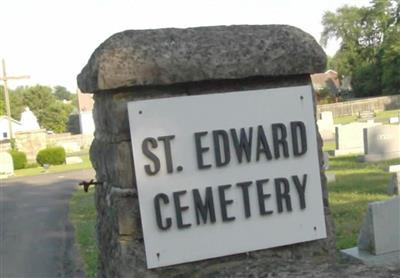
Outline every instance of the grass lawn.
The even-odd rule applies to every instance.
[[[369,202],[384,200],[390,198],[386,193],[386,189],[391,177],[390,173],[385,172],[385,168],[392,164],[400,164],[400,159],[378,162],[357,162],[357,156],[347,156],[343,157],[330,157],[330,167],[328,172],[332,172],[336,174],[336,181],[328,184],[330,206],[332,211],[336,227],[337,248],[340,249],[356,246],[359,232]]]
[[[41,167],[30,168],[15,170],[14,173],[14,177],[18,177],[27,176],[37,175],[49,173],[54,173],[68,171],[83,169],[88,169],[92,167],[89,157],[89,155],[86,151],[86,153],[81,153],[76,156],[82,157],[83,163],[66,165],[67,164],[59,165],[53,165],[49,167],[47,171],[46,171]]]
[[[69,217],[75,229],[75,235],[77,242],[79,251],[84,263],[86,277],[90,278],[92,277],[96,277],[97,263],[97,256],[98,252],[96,242],[96,233],[95,229],[96,221],[96,212],[94,204],[94,188],[90,187],[88,193],[85,193],[82,188],[78,188],[74,193],[70,201],[70,206]]]
[[[336,173],[336,182],[328,184],[329,196],[330,204],[336,228],[337,249],[342,249],[356,246],[359,232],[369,202],[384,200],[390,198],[386,193],[386,187],[391,177],[390,173],[385,172],[385,168],[392,164],[400,164],[400,159],[380,162],[358,162],[356,156],[347,156],[343,157],[330,157],[330,164],[329,172]],[[98,251],[96,245],[95,226],[96,214],[93,197],[94,189],[90,188],[89,193],[85,193],[82,189],[77,190],[72,197],[70,204],[70,218],[75,228],[75,232],[81,255],[84,259],[85,269],[87,277],[95,277],[97,267],[96,262]],[[328,151],[333,150],[335,146],[334,142],[324,144],[324,151]]]
[[[375,122],[380,122],[388,124],[390,116],[391,117],[393,117],[400,116],[400,109],[396,109],[398,110],[390,110],[378,112],[376,113]],[[357,122],[358,120],[357,116],[344,116],[340,117],[334,118],[334,124],[347,124],[353,122]]]

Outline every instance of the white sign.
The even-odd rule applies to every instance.
[[[135,170],[148,269],[152,268],[291,244],[319,239],[326,237],[315,123],[311,86],[301,86],[206,95],[188,96],[130,102],[128,106]]]

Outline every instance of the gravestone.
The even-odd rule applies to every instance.
[[[78,84],[82,92],[94,93],[95,138],[91,146],[90,155],[97,179],[102,184],[96,185],[97,233],[99,252],[99,277],[213,276],[225,276],[262,275],[270,265],[291,261],[331,260],[335,255],[335,242],[324,173],[321,139],[316,132],[315,98],[312,92],[310,74],[325,70],[325,55],[320,47],[311,36],[294,27],[272,25],[268,26],[224,26],[181,29],[133,30],[115,34],[98,47],[78,77]],[[248,161],[251,153],[244,151],[241,164],[238,154],[240,147],[234,143],[248,138],[251,129],[258,142],[258,151],[263,153],[263,163],[270,161],[262,174],[256,160]],[[308,179],[310,183],[303,199],[293,196],[293,207],[284,213],[273,192],[263,186],[269,182],[262,175],[269,172],[279,195],[295,194]],[[260,225],[261,217],[257,211],[264,212],[277,224]],[[269,154],[266,142],[275,136],[276,148]],[[256,181],[241,180],[252,172]],[[290,141],[291,151],[286,153],[287,146],[284,138]],[[194,184],[206,190],[199,195],[200,189],[189,187]],[[193,210],[193,202],[206,210]],[[264,203],[272,193],[274,197],[270,204]],[[214,200],[217,213],[213,222]],[[289,174],[289,170],[298,168],[297,172]],[[165,153],[155,146],[165,147]],[[299,216],[302,220],[293,219],[293,215]],[[207,199],[207,208],[201,201]],[[315,217],[303,217],[315,213]],[[194,237],[197,232],[203,236]]]
[[[377,255],[393,252],[400,252],[400,219],[399,215],[400,207],[400,197],[395,197],[385,201],[380,201],[369,203],[368,210],[363,223],[358,240],[358,245],[359,249],[364,250]]]
[[[380,126],[371,127],[364,129],[364,150],[365,154],[364,159],[366,161],[372,161],[387,160],[391,159],[400,158],[400,125],[384,125]]]
[[[387,171],[391,173],[400,172],[400,164],[396,164],[398,165],[390,165],[387,169]]]
[[[345,124],[347,125],[336,126],[335,131],[335,136],[336,148],[334,151],[334,156],[349,155],[360,154],[364,154],[364,139],[363,130],[368,127],[381,125],[381,123],[377,123],[371,122],[364,123],[354,122],[356,123]]]
[[[395,197],[384,201],[373,202],[368,204],[368,209],[363,222],[358,239],[357,247],[347,249],[342,251],[346,254],[356,258],[364,262],[369,265],[386,265],[392,267],[399,268],[400,264],[400,219],[399,215],[400,207],[400,196]]]
[[[66,164],[68,165],[72,164],[76,164],[83,163],[82,157],[81,159],[79,156],[69,156],[71,157],[66,157]]]
[[[400,117],[390,117],[389,120],[390,125],[391,124],[395,124],[400,122]]]
[[[392,178],[389,182],[387,189],[387,193],[390,195],[400,195],[400,170],[399,172],[393,173]],[[400,215],[400,212],[399,213]]]
[[[320,117],[317,121],[318,128],[320,133],[323,140],[330,140],[334,139],[335,125],[334,126],[333,113],[330,111],[324,111],[320,113]]]
[[[6,178],[13,175],[14,173],[14,169],[12,156],[7,152],[0,152],[0,178]]]

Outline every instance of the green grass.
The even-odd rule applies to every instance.
[[[396,110],[391,110],[379,112],[376,115],[375,122],[389,123],[388,122],[390,117],[400,117],[400,109]]]
[[[340,116],[342,117],[338,117],[334,118],[334,124],[347,124],[353,122],[357,122],[357,116]]]
[[[96,212],[94,204],[94,188],[90,187],[88,193],[86,193],[80,188],[75,191],[70,201],[70,206],[69,217],[75,229],[75,237],[77,241],[79,251],[84,263],[85,273],[85,277],[96,277],[98,249],[96,243]]]
[[[376,113],[375,122],[389,123],[389,118],[392,117],[400,116],[400,109],[396,109],[398,110],[390,110],[378,112]],[[334,124],[347,124],[352,122],[356,122],[358,121],[358,117],[356,116],[344,116],[340,117],[334,118]]]
[[[386,188],[392,174],[385,172],[385,168],[392,164],[400,164],[400,159],[378,162],[358,162],[356,156],[347,156],[345,157],[334,157],[330,158],[330,165],[329,172],[336,173],[336,181],[328,184],[329,198],[331,208],[336,227],[336,232],[337,248],[340,249],[354,247],[357,243],[357,239],[369,202],[384,200],[390,198],[386,193]]]
[[[46,172],[42,167],[39,167],[29,168],[16,170],[14,172],[14,177],[18,177],[27,176],[37,175],[49,173],[53,173],[69,171],[83,169],[87,169],[92,168],[92,166],[89,158],[89,154],[85,153],[86,154],[81,154],[80,157],[82,158],[83,162],[84,163],[65,165],[67,164],[59,165],[51,165]]]
[[[323,151],[325,152],[329,152],[335,150],[336,146],[336,145],[335,141],[327,141],[329,142],[324,142],[323,145]]]
[[[391,177],[390,173],[384,171],[389,165],[396,164],[400,164],[400,159],[378,162],[358,162],[356,156],[346,156],[344,157],[330,157],[330,167],[328,172],[332,172],[336,174],[336,181],[328,184],[330,206],[335,223],[336,231],[337,249],[341,249],[353,247],[357,245],[357,239],[369,202],[384,200],[390,198],[386,193],[386,187]],[[70,218],[75,228],[76,239],[79,246],[80,253],[84,261],[86,277],[95,277],[97,268],[97,258],[98,250],[96,244],[95,228],[96,212],[93,197],[94,193],[94,189],[90,188],[89,193],[85,193],[82,189],[78,190],[74,193],[70,203]],[[324,151],[333,150],[335,146],[334,142],[324,143]]]

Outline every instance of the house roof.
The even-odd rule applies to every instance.
[[[321,88],[334,86],[337,88],[341,87],[340,86],[340,81],[339,81],[337,72],[332,70],[329,70],[323,73],[312,74],[311,77],[312,82],[315,88]]]
[[[8,117],[4,115],[3,115],[1,116],[0,117],[0,121],[7,120],[8,120]],[[16,124],[20,125],[22,124],[18,121],[12,118],[11,117],[11,121]]]

